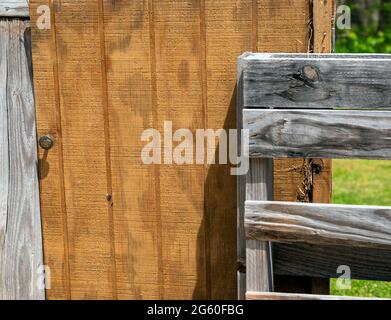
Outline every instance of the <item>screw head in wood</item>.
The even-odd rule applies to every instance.
[[[54,145],[54,141],[52,137],[53,136],[47,135],[43,135],[45,136],[41,136],[39,140],[39,145],[42,149],[46,150],[50,150],[53,146]]]

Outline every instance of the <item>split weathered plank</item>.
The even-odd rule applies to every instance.
[[[391,108],[391,79],[389,75],[391,68],[391,55],[315,54],[250,54],[243,54],[240,59],[244,65],[243,77],[244,95],[244,108],[295,108],[299,109],[330,108]]]
[[[282,202],[254,201],[246,201],[245,208],[245,221],[246,235],[248,239],[254,239],[277,242],[290,243],[299,242],[324,245],[338,245],[358,247],[371,247],[391,249],[391,207],[365,206],[318,204],[313,204]]]
[[[356,297],[346,296],[340,296],[322,295],[318,295],[290,293],[265,292],[264,292],[247,292],[246,296],[247,300],[385,300],[387,299],[373,298]]]
[[[7,194],[0,198],[0,241],[0,299],[45,299],[41,225],[40,217],[36,135],[34,102],[31,73],[31,66],[29,61],[31,46],[28,29],[29,25],[27,21],[0,19],[0,70],[1,84],[6,86],[0,89],[0,120],[1,125],[0,134],[1,148],[8,159],[6,161],[2,155],[1,170],[8,178],[1,178],[0,185],[0,194]]]
[[[244,127],[250,131],[250,157],[296,157],[329,158],[355,158],[378,159],[391,159],[391,112],[387,111],[308,110],[247,110],[243,111]]]
[[[2,0],[0,3],[0,17],[17,17],[28,18],[29,16],[29,1],[27,0]]]
[[[323,246],[297,243],[291,244],[286,244],[280,243],[277,245],[273,245],[273,271],[275,275],[315,277],[328,279],[331,278],[337,278],[342,275],[337,272],[339,266],[348,266],[351,271],[351,278],[359,280],[368,280],[391,281],[391,250],[385,250],[370,248],[334,246]]]

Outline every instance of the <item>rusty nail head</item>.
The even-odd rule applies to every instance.
[[[46,150],[50,150],[53,146],[54,145],[54,141],[52,137],[53,136],[47,135],[43,135],[45,136],[40,137],[39,141],[39,145],[42,149]]]

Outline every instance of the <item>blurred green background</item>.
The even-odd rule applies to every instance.
[[[336,51],[342,53],[391,53],[391,0],[337,0],[338,6],[345,5],[350,6],[352,17],[352,28],[349,30],[337,30],[336,39]]]
[[[347,160],[333,160],[333,202],[340,204],[391,205],[391,161]],[[352,22],[350,30],[339,30],[336,26],[336,53],[391,53],[391,0],[339,0],[337,5],[346,5],[351,8]],[[336,295],[371,297],[384,297],[391,298],[391,283],[374,281],[361,281],[353,280],[351,290],[341,290],[337,288],[335,278],[331,282],[331,294]]]

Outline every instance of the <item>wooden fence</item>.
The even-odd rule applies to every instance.
[[[230,175],[230,166],[141,166],[139,157],[141,150],[140,136],[143,130],[152,127],[161,128],[164,120],[172,120],[175,127],[227,129],[235,128],[236,88],[236,59],[242,53],[250,50],[268,52],[325,52],[331,50],[333,11],[333,1],[285,0],[276,1],[252,0],[150,0],[120,1],[90,0],[70,1],[33,0],[29,1],[9,0],[0,2],[0,16],[8,22],[15,18],[27,28],[27,17],[31,17],[34,84],[38,138],[51,135],[55,145],[49,150],[39,148],[40,197],[43,243],[39,241],[40,220],[35,175],[37,160],[34,153],[36,145],[32,107],[32,86],[27,84],[26,70],[16,71],[24,95],[28,96],[17,122],[9,121],[13,104],[7,103],[7,121],[3,103],[1,117],[2,125],[1,136],[2,146],[21,147],[17,151],[7,149],[11,161],[5,162],[13,172],[11,177],[1,175],[1,193],[9,198],[18,197],[14,204],[23,204],[23,210],[10,210],[9,201],[1,198],[1,224],[14,244],[20,240],[21,246],[13,248],[2,261],[0,286],[5,297],[39,299],[44,298],[44,291],[36,287],[36,266],[43,262],[50,270],[51,288],[45,291],[47,299],[120,299],[175,298],[234,299],[237,293],[237,269],[240,275],[243,270],[242,260],[237,261],[236,234],[236,179]],[[309,195],[297,193],[305,175],[289,169],[302,163],[302,160],[275,160],[274,197],[279,200],[296,200]],[[314,178],[311,187],[313,201],[328,202],[331,194],[330,165],[325,160],[322,172]],[[328,281],[316,282],[307,277],[293,277],[288,281],[275,275],[274,281],[280,287],[292,284],[309,292],[328,291]],[[18,33],[19,40],[17,49],[29,59],[28,40],[27,30]],[[15,168],[14,153],[20,159],[28,159],[22,166],[30,174],[23,178]],[[2,72],[21,56],[12,51],[5,61],[2,55]],[[49,14],[50,27],[41,29],[36,24],[43,13]],[[8,144],[14,134],[27,125],[20,143]],[[18,195],[9,195],[14,183],[18,186]],[[21,220],[28,232],[18,232]],[[17,265],[37,258],[35,263]],[[30,235],[36,235],[32,242],[26,238]],[[24,220],[17,218],[23,212]]]
[[[239,60],[238,88],[239,126],[249,131],[249,140],[250,172],[240,180],[238,189],[241,245],[246,253],[246,289],[248,298],[273,299],[299,297],[265,293],[273,290],[273,272],[287,273],[314,276],[337,276],[338,263],[350,266],[353,278],[391,280],[390,256],[391,252],[391,207],[380,207],[297,203],[272,201],[273,158],[278,157],[391,159],[391,110],[391,80],[389,76],[391,65],[391,55],[381,55],[245,54]],[[350,110],[329,110],[341,108]],[[312,299],[327,298],[319,296]],[[312,298],[303,295],[303,299]]]

